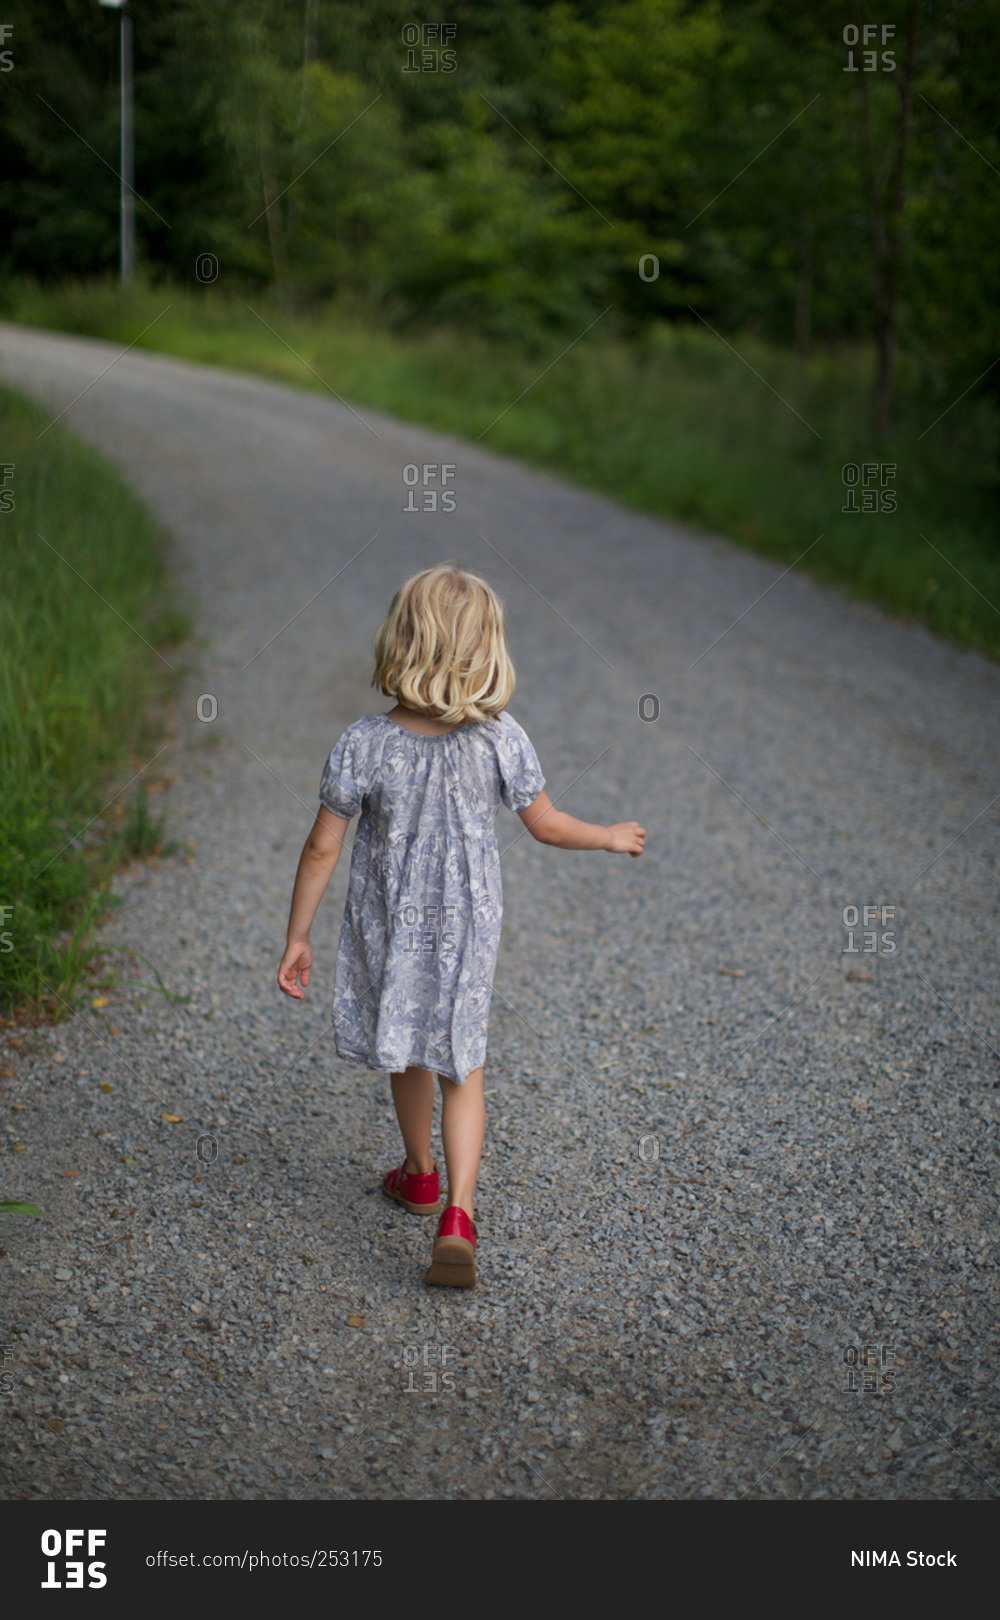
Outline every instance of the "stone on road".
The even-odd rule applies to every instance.
[[[5,1428],[5,1492],[12,1497],[989,1497],[998,1491],[994,1346],[998,1068],[996,881],[1000,672],[988,662],[718,539],[638,514],[470,445],[313,393],[104,343],[2,327],[0,373],[114,461],[171,533],[174,569],[196,619],[166,751],[153,767],[180,852],[121,873],[107,942],[139,953],[108,1002],[4,1049],[8,1197],[37,1197],[46,1219],[4,1224],[13,1320],[6,1351],[16,1419]],[[500,812],[506,906],[487,1066],[489,1120],[479,1204],[481,1282],[473,1294],[424,1289],[432,1227],[381,1198],[380,1176],[401,1157],[386,1079],[336,1061],[328,1022],[347,865],[343,860],[313,930],[317,965],[305,1004],[291,1004],[275,985],[294,870],[328,749],[350,720],[387,705],[370,687],[373,631],[404,576],[447,558],[485,574],[506,599],[518,687],[511,709],[535,741],[553,799],[589,821],[640,820],[648,834],[641,860],[546,849]],[[455,510],[425,511],[447,465]]]

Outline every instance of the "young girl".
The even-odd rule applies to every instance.
[[[491,990],[500,937],[502,897],[495,819],[500,802],[517,813],[536,840],[559,847],[642,854],[645,832],[635,821],[605,827],[584,823],[553,807],[534,748],[522,727],[505,711],[515,686],[500,600],[482,579],[448,563],[418,573],[398,590],[376,638],[374,686],[396,703],[387,713],[369,714],[350,725],[332,749],[321,778],[319,812],[299,860],[278,984],[287,995],[301,1000],[313,966],[309,930],[340,855],[349,822],[360,811],[337,959],[334,1013],[336,1051],[343,1060],[391,1074],[392,1095],[407,1157],[382,1181],[386,1195],[414,1215],[441,1215],[425,1281],[431,1285],[474,1286],[477,1233],[472,1217],[485,1125],[483,1084]],[[442,1215],[438,1169],[431,1154],[434,1073],[440,1080],[448,1204]]]

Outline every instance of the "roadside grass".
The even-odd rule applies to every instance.
[[[880,446],[867,428],[872,355],[859,349],[798,358],[747,336],[726,339],[702,326],[654,326],[632,342],[603,336],[601,324],[570,347],[554,342],[548,358],[447,330],[392,330],[363,307],[332,306],[310,313],[288,313],[273,296],[139,282],[126,291],[110,280],[42,287],[26,281],[8,283],[0,296],[0,316],[30,324],[106,338],[335,393],[362,411],[366,404],[544,467],[632,506],[712,531],[932,628],[944,637],[1000,658],[1000,547],[998,543],[997,411],[972,395],[955,403],[904,359],[901,365],[894,428]]]
[[[168,595],[165,537],[152,517],[108,464],[33,404],[0,390],[0,459],[6,476],[0,498],[0,769],[4,787],[0,810],[0,1015],[6,1022],[62,1018],[101,949],[93,931],[112,903],[110,877],[119,864],[165,848],[164,818],[151,813],[148,790],[164,778],[159,761],[146,768],[160,747],[174,681],[166,651],[187,635],[187,621]]]

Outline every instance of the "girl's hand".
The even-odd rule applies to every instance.
[[[288,943],[279,966],[277,983],[283,992],[294,999],[303,999],[305,988],[308,985],[313,957],[312,949],[308,941],[297,941]],[[299,989],[299,979],[303,987]]]
[[[607,847],[610,852],[619,853],[626,853],[633,857],[639,856],[643,852],[645,839],[645,830],[637,823],[633,821],[614,825],[608,827],[609,841]]]

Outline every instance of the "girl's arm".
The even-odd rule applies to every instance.
[[[310,976],[312,956],[309,934],[319,904],[337,865],[349,824],[349,820],[336,816],[322,805],[304,845],[297,870],[288,924],[286,948],[278,970],[278,983],[283,992],[295,999],[302,999]]]
[[[600,850],[639,856],[644,850],[645,832],[635,821],[605,826],[585,823],[555,808],[544,789],[532,804],[518,813],[523,823],[537,841],[565,849]]]

